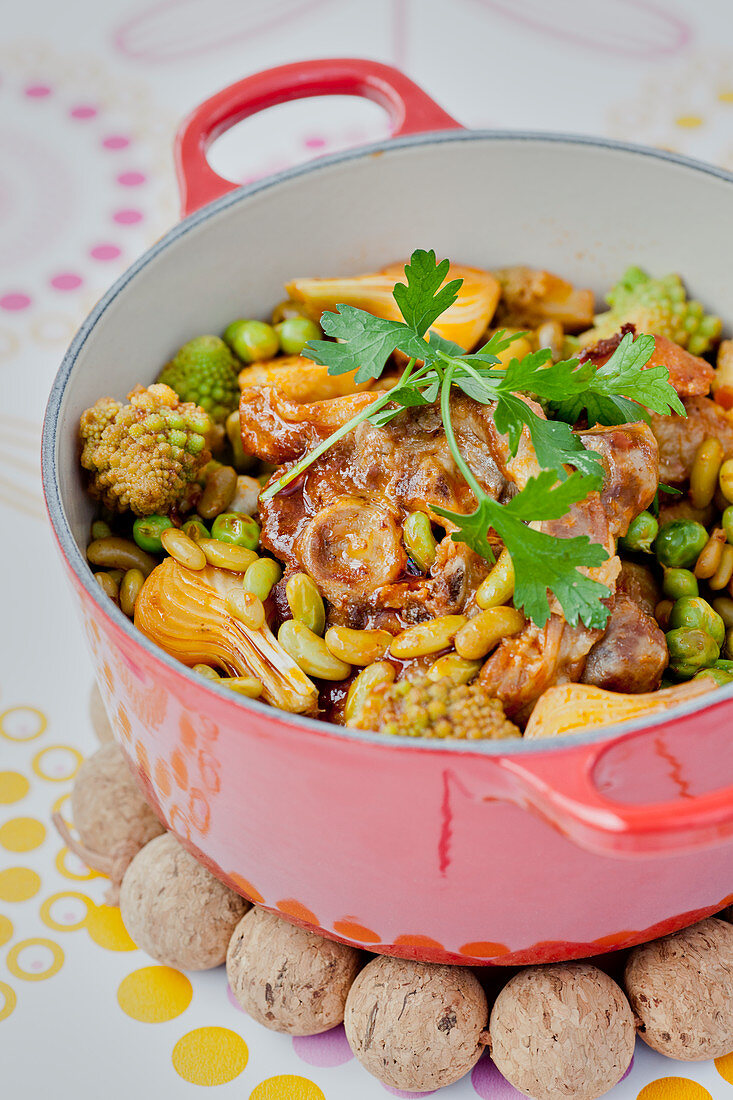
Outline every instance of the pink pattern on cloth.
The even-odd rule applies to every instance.
[[[348,1043],[343,1025],[339,1025],[327,1031],[320,1034],[309,1036],[293,1036],[292,1041],[293,1049],[297,1056],[309,1065],[319,1068],[329,1068],[343,1065],[352,1060],[354,1055]]]
[[[484,1100],[513,1100],[517,1097],[525,1095],[512,1086],[499,1071],[487,1053],[485,1053],[471,1072],[471,1084],[477,1096]]]
[[[25,294],[16,292],[6,294],[0,298],[0,308],[9,311],[18,311],[27,308],[31,303],[31,298]]]
[[[137,186],[146,182],[146,177],[142,172],[136,171],[126,171],[117,176],[117,182],[123,186]]]
[[[115,151],[123,149],[129,146],[130,142],[129,138],[123,135],[110,135],[102,140],[102,145],[106,150]]]
[[[381,1086],[391,1095],[406,1100],[419,1100],[423,1097],[433,1095],[436,1090],[432,1090],[428,1092],[418,1092],[398,1090],[386,1085]]]
[[[69,113],[72,118],[79,120],[87,120],[93,118],[97,115],[97,109],[90,105],[80,105],[71,109]]]
[[[133,209],[122,209],[117,211],[113,215],[113,220],[117,223],[123,225],[130,225],[139,223],[143,218],[143,212]]]
[[[90,251],[90,256],[95,259],[102,261],[108,261],[118,258],[121,254],[121,249],[115,245],[105,243],[93,247]]]
[[[26,96],[30,98],[43,98],[51,94],[51,89],[49,86],[42,84],[33,84],[26,87],[25,92]]]
[[[82,285],[83,280],[79,275],[72,273],[62,273],[50,279],[50,285],[58,290],[66,291],[75,289]]]

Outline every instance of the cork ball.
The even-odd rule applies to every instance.
[[[241,919],[230,940],[226,962],[229,984],[239,1004],[251,1017],[272,1030],[301,1036],[318,1034],[342,1023],[347,995],[361,965],[362,954],[352,947],[335,942],[295,926],[262,909],[254,908]]]
[[[632,1007],[638,1019],[640,1036],[649,1046],[667,1056],[686,1061],[713,1059],[728,1054],[733,1048],[733,925],[717,918],[708,918],[693,926],[658,940],[639,946],[632,951],[625,970],[625,986]]]
[[[121,748],[115,742],[104,745],[83,762],[76,777],[71,795],[71,807],[74,824],[82,844],[92,853],[97,852],[103,856],[113,856],[116,852],[128,849],[130,858],[151,840],[164,832],[164,828],[142,795],[130,771]]]
[[[184,970],[204,970],[221,965],[225,960],[230,937],[239,920],[249,908],[249,903],[223,884],[189,854],[170,833],[150,841],[133,859],[123,878],[120,894],[120,908],[124,924],[135,943],[160,963]]]
[[[621,1078],[630,1064],[634,1052],[635,1029],[632,1011],[620,987],[604,972],[585,962],[530,967],[517,973],[500,992],[491,1013],[490,1028],[492,1057],[498,1069],[514,1087],[537,1100],[558,1100],[569,1097],[575,1100],[594,1100],[612,1088]]]
[[[485,993],[475,975],[469,969],[378,956],[366,965],[354,982],[347,998],[344,1024],[348,1041],[356,1057],[371,1074],[390,1087],[410,1091],[431,1091],[449,1085],[467,1074],[478,1060],[488,1039],[486,1029],[488,1010]]]
[[[114,740],[113,730],[96,681],[92,687],[89,700],[89,716],[96,736],[100,743],[105,744]]]

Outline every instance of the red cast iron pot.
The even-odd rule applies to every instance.
[[[268,314],[286,279],[298,274],[340,274],[373,269],[422,246],[480,267],[520,261],[555,269],[601,292],[632,261],[656,271],[680,269],[707,305],[729,314],[733,297],[733,176],[676,156],[609,142],[572,137],[465,131],[402,74],[381,64],[356,60],[327,60],[291,65],[250,77],[216,95],[192,114],[180,132],[176,153],[186,218],[121,278],[84,324],[63,362],[50,397],[43,435],[43,479],[51,521],[79,602],[99,684],[117,737],[161,819],[214,873],[250,899],[312,929],[371,950],[443,962],[507,964],[569,959],[642,942],[718,911],[733,900],[733,693],[727,689],[664,718],[540,742],[444,744],[360,733],[279,712],[204,681],[151,645],[102,594],[83,557],[91,511],[78,468],[75,432],[80,412],[103,393],[122,395],[136,382],[152,379],[177,345],[200,332],[219,331],[235,316]],[[242,189],[218,177],[206,163],[206,148],[219,133],[250,114],[286,100],[324,94],[365,95],[386,107],[395,129],[392,141],[308,164]]]

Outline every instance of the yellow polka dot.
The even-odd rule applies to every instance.
[[[733,90],[724,90],[719,93],[717,98],[720,102],[727,103],[733,103]]]
[[[76,872],[68,866],[68,860],[71,855],[68,848],[65,847],[60,850],[55,858],[55,864],[56,868],[62,876],[73,881],[81,882],[90,880],[99,877],[103,877],[99,871],[84,867],[83,871]],[[76,856],[73,857],[80,867],[81,863]]]
[[[6,901],[25,901],[37,894],[41,885],[40,876],[30,868],[20,867],[12,867],[0,872],[0,899]]]
[[[69,891],[55,894],[44,901],[40,909],[41,919],[45,925],[55,931],[75,931],[83,927],[87,922],[90,909],[94,904],[89,897],[77,892]]]
[[[706,1088],[691,1079],[678,1077],[664,1077],[651,1082],[643,1088],[638,1095],[637,1100],[714,1100]]]
[[[37,708],[29,706],[16,706],[7,709],[0,714],[0,735],[11,741],[24,742],[37,739],[45,730],[48,724],[45,714]]]
[[[13,934],[13,924],[8,918],[1,914],[0,915],[0,947],[10,940]]]
[[[676,126],[687,129],[696,128],[702,126],[704,122],[703,118],[701,116],[693,114],[678,116],[675,120]]]
[[[34,773],[41,778],[50,782],[67,782],[75,775],[83,760],[82,754],[74,747],[60,744],[48,746],[40,751],[33,757],[32,766]]]
[[[165,966],[149,966],[133,972],[123,979],[118,989],[117,997],[119,1005],[127,1015],[142,1022],[157,1023],[170,1020],[182,1014],[190,1004],[192,997],[192,986],[188,978],[178,970]]]
[[[23,799],[29,791],[30,785],[28,781],[24,776],[17,772],[11,771],[0,771],[0,804],[11,804]]]
[[[13,1011],[17,1002],[17,998],[13,989],[4,982],[0,981],[0,1021],[6,1019]]]
[[[733,1085],[733,1051],[732,1053],[716,1059],[714,1064],[718,1072],[723,1079]]]
[[[269,1078],[258,1084],[251,1094],[249,1100],[326,1100],[322,1091],[314,1082],[300,1076],[288,1074]]]
[[[227,1083],[241,1074],[248,1062],[248,1048],[241,1036],[229,1029],[218,1027],[202,1027],[187,1033],[177,1042],[172,1053],[172,1060],[175,1071],[185,1080],[196,1085],[209,1086]]]
[[[85,925],[90,937],[100,946],[108,950],[121,952],[136,950],[136,946],[125,928],[118,908],[105,905],[95,905],[91,904]]]
[[[7,958],[7,968],[16,977],[29,981],[40,981],[49,978],[57,973],[62,967],[64,960],[64,953],[60,946],[45,938],[34,938],[18,942],[9,952]],[[37,957],[28,959],[27,954],[33,955]]]
[[[44,841],[46,834],[46,827],[36,819],[28,817],[18,817],[6,822],[0,829],[0,844],[9,851],[18,853],[30,851],[39,847]]]

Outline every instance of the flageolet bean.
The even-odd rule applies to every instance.
[[[689,496],[694,508],[706,508],[713,499],[718,481],[718,476],[724,456],[723,446],[717,438],[708,437],[701,442],[696,451],[690,476]]]
[[[480,585],[476,592],[476,602],[480,608],[486,609],[503,604],[514,595],[515,580],[514,569],[511,557],[507,550],[503,548],[496,563],[489,574]]]
[[[397,676],[394,666],[388,662],[380,661],[366,667],[355,677],[349,688],[344,708],[344,720],[346,725],[352,727],[357,726],[366,705],[375,689],[379,686],[392,684]]]
[[[253,462],[253,457],[245,453],[242,444],[240,425],[239,410],[235,409],[227,418],[225,425],[226,432],[232,451],[234,461],[234,465],[237,471],[243,471],[249,468]]]
[[[157,564],[156,558],[141,549],[134,541],[117,536],[109,536],[102,539],[92,541],[87,548],[87,557],[91,564],[103,567],[121,569],[125,571],[131,568],[139,568],[147,578]]]
[[[192,666],[192,670],[208,680],[220,680],[221,677],[218,671],[209,665],[199,663]]]
[[[727,629],[733,627],[733,600],[729,597],[718,597],[711,602],[714,609],[723,620],[724,624]]]
[[[479,660],[471,660],[463,658],[456,653],[450,653],[442,656],[430,667],[426,675],[428,679],[435,681],[445,678],[452,680],[455,684],[465,684],[471,681],[478,673],[483,663]]]
[[[515,634],[523,627],[525,620],[521,612],[511,607],[497,606],[482,611],[468,621],[456,635],[454,643],[456,651],[460,656],[468,660],[477,660],[485,656],[505,637]]]
[[[351,672],[351,666],[331,654],[326,645],[325,641],[300,621],[292,619],[281,624],[278,634],[278,642],[307,675],[336,682],[345,679]]]
[[[282,569],[279,563],[272,559],[263,557],[258,559],[248,567],[243,579],[243,590],[257,597],[262,601],[266,600],[275,584],[279,581],[282,575]]]
[[[138,569],[134,568],[127,571],[124,575],[119,589],[120,605],[123,611],[128,617],[132,618],[136,601],[145,579],[143,573]]]
[[[108,575],[112,578],[119,587],[125,574],[125,571],[120,569],[112,569],[107,571]]]
[[[390,654],[398,658],[412,658],[438,652],[450,646],[458,632],[466,623],[466,617],[462,615],[444,615],[410,627],[395,637],[391,643]]]
[[[91,539],[95,540],[108,537],[113,533],[110,527],[104,520],[95,520],[91,526]]]
[[[708,584],[713,591],[717,591],[727,587],[733,576],[733,545],[727,544],[723,546],[719,564],[713,576],[709,578]]]
[[[325,627],[325,610],[322,597],[315,583],[310,576],[304,573],[295,573],[289,577],[286,583],[286,598],[294,619],[304,624],[317,635],[322,635]]]
[[[261,488],[259,481],[254,477],[241,473],[237,478],[236,491],[228,507],[231,511],[238,512],[251,516],[259,509],[259,495]]]
[[[428,515],[420,511],[416,511],[409,514],[403,524],[403,541],[410,556],[423,573],[427,573],[434,562],[436,557],[436,542]]]
[[[719,487],[725,499],[728,503],[733,503],[733,459],[726,459],[722,464],[719,471]]]
[[[263,627],[265,620],[265,610],[262,602],[257,596],[239,589],[233,589],[226,595],[225,604],[230,614],[239,620],[246,626],[252,630],[257,631]]]
[[[204,553],[206,560],[210,565],[236,572],[244,573],[253,562],[257,560],[257,554],[253,551],[246,548],[222,542],[214,539],[206,538],[199,541],[198,545]]]
[[[695,564],[694,573],[698,579],[707,579],[714,575],[720,563],[723,547],[726,541],[726,534],[721,528],[717,528],[711,534],[706,544],[701,551]]]
[[[221,679],[222,684],[232,690],[249,698],[255,699],[260,697],[263,691],[263,684],[259,679],[252,677],[233,677]]]
[[[177,528],[171,527],[162,532],[161,539],[163,549],[182,566],[194,570],[200,570],[205,567],[207,560],[201,546]]]
[[[331,653],[345,662],[357,666],[368,666],[385,655],[392,640],[392,635],[385,631],[352,629],[341,626],[331,626],[325,635],[325,643]]]
[[[96,580],[106,595],[111,599],[117,601],[119,589],[117,581],[108,573],[100,571],[94,574]]]
[[[237,476],[236,470],[231,466],[220,466],[212,471],[207,478],[203,493],[198,504],[197,510],[204,519],[211,520],[228,508],[236,492]]]
[[[665,599],[656,604],[655,610],[655,617],[662,630],[666,630],[668,626],[671,613],[674,605],[674,601],[670,599]]]

